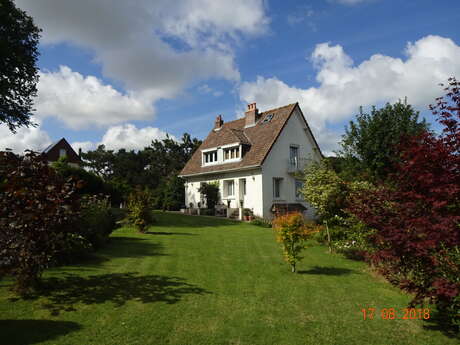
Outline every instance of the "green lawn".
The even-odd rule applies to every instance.
[[[139,234],[128,228],[119,229],[113,234],[110,244],[90,260],[82,264],[53,269],[45,273],[45,282],[48,289],[46,296],[27,300],[15,299],[8,289],[10,283],[0,280],[0,345],[52,344],[86,345],[95,344],[139,345],[156,344],[238,344],[285,345],[308,344],[409,344],[418,345],[441,344],[458,344],[458,340],[446,337],[429,323],[417,320],[381,320],[379,315],[372,320],[363,320],[361,309],[369,307],[403,309],[411,298],[381,279],[370,274],[364,264],[328,254],[324,247],[310,247],[305,252],[305,258],[299,266],[299,274],[291,274],[289,268],[281,259],[281,253],[272,230],[220,219],[169,214],[157,214],[158,223],[146,234]]]

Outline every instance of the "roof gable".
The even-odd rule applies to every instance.
[[[258,117],[257,123],[253,126],[245,128],[245,118],[238,119],[230,122],[224,123],[220,129],[211,131],[181,172],[181,176],[216,172],[244,168],[261,166],[265,158],[287,122],[294,110],[299,105],[295,103],[260,113]],[[221,164],[210,166],[202,166],[202,150],[216,148],[234,143],[240,143],[248,146],[248,150],[239,162]]]
[[[48,146],[42,153],[46,160],[53,162],[58,160],[60,157],[60,150],[65,148],[68,162],[72,163],[81,164],[81,159],[64,137],[60,139],[60,140]]]

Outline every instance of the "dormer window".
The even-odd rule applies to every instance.
[[[216,163],[217,161],[217,150],[213,150],[215,151],[211,151],[205,152],[203,154],[203,163],[206,164]]]
[[[240,148],[238,145],[237,147],[233,147],[227,148],[224,149],[224,160],[226,161],[231,160],[235,160],[240,158]]]

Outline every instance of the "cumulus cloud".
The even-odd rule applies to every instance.
[[[349,118],[358,110],[359,106],[373,105],[389,101],[393,102],[406,96],[411,104],[423,109],[442,93],[438,83],[445,82],[449,76],[460,75],[460,47],[452,39],[429,35],[413,43],[408,43],[405,50],[406,58],[402,59],[376,54],[356,66],[340,45],[333,46],[328,43],[318,44],[310,58],[317,71],[316,78],[320,86],[306,89],[290,86],[276,78],[265,78],[260,76],[253,82],[243,82],[240,88],[240,99],[248,103],[256,101],[261,109],[267,109],[298,101],[321,144],[330,141],[324,138],[331,138],[331,132],[325,134],[326,123],[337,123]]]
[[[109,127],[99,142],[86,141],[80,142],[74,142],[70,145],[77,151],[81,148],[83,152],[96,149],[100,145],[105,145],[106,149],[117,151],[120,149],[133,150],[141,150],[150,145],[152,141],[165,139],[167,137],[176,140],[174,136],[167,133],[158,128],[150,127],[138,128],[132,124],[126,124],[122,125]]]
[[[127,124],[123,125],[110,127],[104,135],[100,143],[106,146],[107,149],[118,150],[124,148],[128,150],[135,150],[142,149],[150,145],[152,141],[156,139],[160,140],[166,138],[168,134],[165,132],[157,128],[151,127],[138,128],[132,124]],[[169,135],[170,138],[175,139],[174,136]]]
[[[7,126],[6,127],[3,123],[0,127],[0,150],[10,149],[16,153],[23,153],[27,149],[37,151],[41,151],[51,144],[52,142],[50,138],[46,132],[42,130],[38,127],[22,127],[18,129],[16,134],[11,133]],[[40,123],[36,119],[32,119],[36,123]]]
[[[129,120],[139,120],[149,118],[153,112],[153,108],[149,98],[136,93],[121,93],[94,76],[84,76],[66,66],[61,66],[57,72],[41,72],[38,88],[38,95],[35,106],[37,110],[37,115],[43,118],[49,116],[57,118],[73,129],[87,128],[94,125],[101,126],[114,124]]]
[[[85,87],[87,98],[82,101],[88,112],[94,107],[93,117],[101,117],[100,123],[114,124],[121,114],[112,108],[108,109],[109,115],[100,114],[101,106],[93,95],[101,91],[105,98],[111,98],[124,109],[131,103],[135,108],[126,114],[128,121],[144,116],[148,109],[153,116],[153,109],[148,104],[163,98],[173,98],[191,83],[214,78],[236,81],[241,77],[235,64],[232,46],[242,37],[262,34],[266,30],[268,22],[262,0],[237,0],[230,2],[210,0],[152,0],[124,1],[100,0],[61,1],[57,0],[16,0],[17,5],[28,12],[43,30],[42,43],[49,44],[70,43],[89,50],[94,54],[94,61],[101,65],[104,76],[121,82],[126,91],[122,96],[91,77],[82,78],[62,69],[58,72],[67,76],[44,73],[39,84],[46,83],[47,77],[57,79],[63,89],[60,93],[74,93],[75,85],[71,83],[76,80]],[[81,122],[78,115],[60,102],[53,106],[51,98],[47,98],[47,110],[61,111],[61,117],[73,126],[80,126]],[[50,88],[48,83],[42,90]]]

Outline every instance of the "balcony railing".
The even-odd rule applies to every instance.
[[[302,172],[305,168],[308,160],[304,158],[289,158],[288,161],[288,173],[293,173]]]

